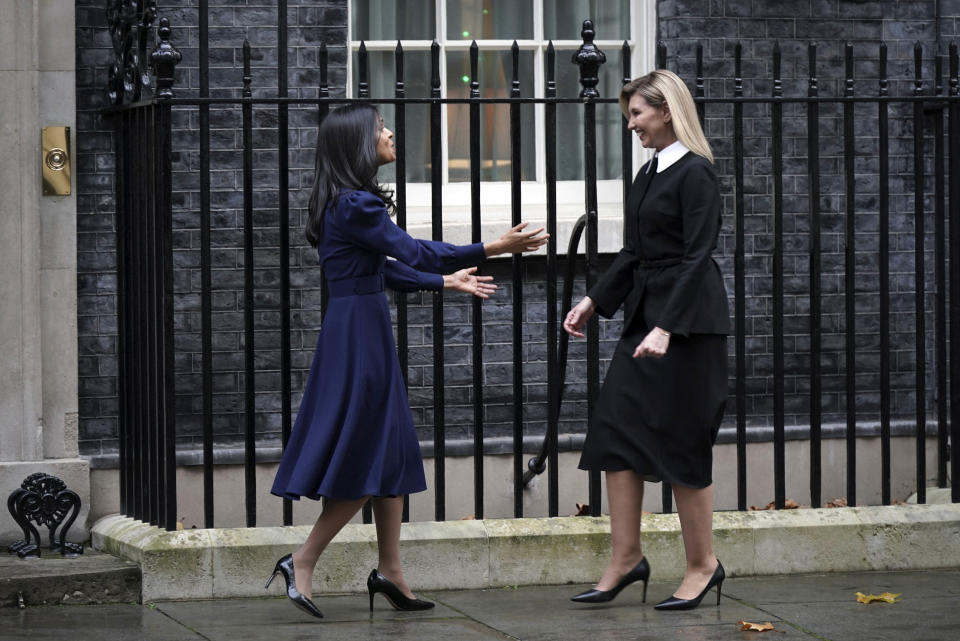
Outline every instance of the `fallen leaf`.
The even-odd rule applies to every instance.
[[[467,515],[469,516],[464,516],[459,518],[459,520],[475,520],[475,516],[473,515]]]
[[[738,620],[737,625],[741,627],[739,629],[742,631],[776,631],[775,627],[770,622],[760,623],[755,623],[742,620]]]
[[[798,509],[804,507],[800,504],[792,499],[786,499],[784,503],[784,509]],[[750,506],[749,510],[761,511],[766,510],[772,510],[776,509],[775,505],[775,501],[772,501],[764,507]]]
[[[902,593],[895,593],[885,592],[879,595],[875,595],[871,594],[867,595],[860,592],[856,592],[857,600],[858,603],[868,604],[876,601],[888,603],[895,603],[899,601],[898,597],[900,597]]]
[[[846,499],[841,497],[842,498],[836,498],[826,502],[825,507],[832,508],[847,507],[848,503]]]
[[[590,516],[590,508],[589,504],[574,503],[577,511],[571,516]]]

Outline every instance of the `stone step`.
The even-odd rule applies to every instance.
[[[0,608],[19,607],[21,598],[24,607],[60,604],[84,604],[139,603],[141,591],[141,572],[138,565],[85,547],[84,553],[76,558],[62,558],[58,553],[44,550],[44,555],[39,558],[21,559],[3,549],[0,553]]]

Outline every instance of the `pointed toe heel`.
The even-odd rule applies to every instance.
[[[602,603],[611,601],[627,586],[637,581],[643,581],[643,591],[642,602],[646,603],[647,586],[650,574],[650,568],[645,556],[639,563],[622,578],[612,589],[605,591],[591,589],[573,596],[570,600],[579,603]]]
[[[681,599],[675,596],[672,596],[660,602],[653,607],[658,610],[689,610],[697,608],[702,600],[712,587],[717,587],[717,607],[720,603],[722,584],[725,578],[725,571],[718,559],[718,565],[712,576],[703,590],[695,597],[691,599]]]
[[[323,618],[323,614],[311,599],[300,593],[296,587],[292,555],[288,554],[277,561],[275,567],[265,585],[267,590],[278,573],[283,576],[286,584],[286,595],[293,603],[297,607],[308,614],[317,618]]]
[[[367,581],[367,585],[369,596],[370,611],[372,612],[375,593],[382,593],[396,610],[405,611],[420,611],[432,608],[436,605],[432,602],[417,598],[410,598],[405,595],[390,581],[375,568],[370,574]]]

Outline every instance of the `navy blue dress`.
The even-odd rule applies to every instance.
[[[327,207],[317,249],[331,296],[295,424],[278,469],[271,493],[289,499],[310,498],[356,499],[365,496],[397,496],[426,490],[426,485],[421,455],[398,360],[384,286],[401,291],[443,288],[442,274],[481,263],[486,259],[482,243],[460,246],[411,238],[390,219],[382,200],[367,191],[345,191]]]

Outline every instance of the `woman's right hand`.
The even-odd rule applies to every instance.
[[[574,307],[569,311],[564,320],[563,325],[564,330],[573,337],[583,338],[584,334],[581,331],[589,319],[593,314],[595,309],[595,305],[591,298],[586,296]]]
[[[523,231],[529,224],[525,222],[512,228],[497,240],[483,244],[485,253],[487,257],[508,253],[523,253],[535,251],[548,242],[549,234],[542,234],[544,228],[540,228],[533,231]]]

